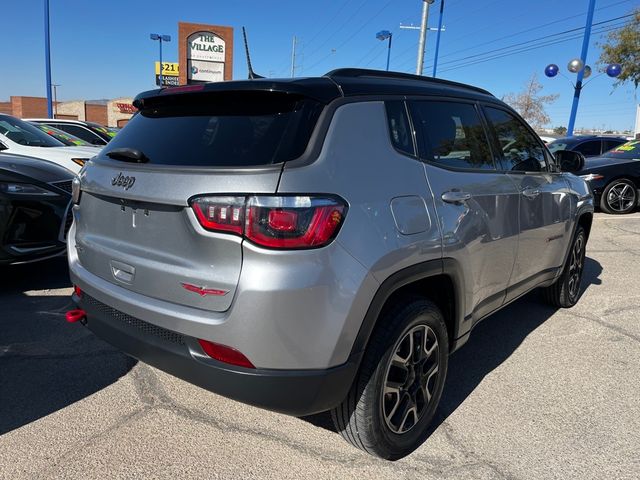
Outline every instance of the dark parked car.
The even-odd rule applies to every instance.
[[[631,213],[636,209],[638,202],[638,188],[640,188],[640,140],[634,140],[621,145],[599,157],[586,159],[584,168],[578,174],[589,183],[594,195],[595,205],[599,205],[603,211],[613,214],[624,214]]]
[[[623,137],[597,136],[576,136],[559,138],[547,144],[547,146],[552,153],[561,150],[568,150],[580,152],[586,157],[598,156],[628,141]]]
[[[25,156],[4,154],[0,155],[0,265],[30,262],[64,254],[67,234],[72,222],[72,218],[70,206],[72,182],[74,174],[68,170],[53,163]]]

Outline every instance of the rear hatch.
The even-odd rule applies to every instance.
[[[141,110],[86,168],[81,175],[82,192],[76,219],[76,245],[80,263],[93,274],[133,292],[179,304],[214,311],[224,311],[230,307],[239,278],[242,262],[242,237],[233,234],[215,233],[203,229],[189,202],[193,197],[205,194],[237,196],[248,194],[272,194],[276,192],[283,163],[298,157],[304,152],[322,107],[322,102],[296,94],[271,91],[236,91],[163,94],[145,98]]]

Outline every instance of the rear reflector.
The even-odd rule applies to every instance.
[[[73,290],[74,288],[74,293],[78,298],[82,298],[83,293],[80,287],[76,285],[74,285]]]
[[[301,249],[325,246],[335,238],[344,220],[347,208],[344,201],[335,197],[321,196],[253,196],[249,197],[233,196],[206,196],[193,199],[191,205],[202,227],[211,231],[237,234],[258,245],[276,249]]]
[[[255,366],[239,351],[231,347],[201,339],[197,339],[204,352],[210,357],[221,362],[232,365],[255,369]]]
[[[182,283],[181,285],[187,290],[198,294],[201,296],[211,295],[218,296],[223,296],[227,294],[229,290],[211,289],[205,288],[190,284]]]

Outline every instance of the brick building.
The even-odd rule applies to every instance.
[[[111,100],[85,101],[81,100],[77,101],[58,102],[54,103],[54,118],[71,119],[95,122],[106,126],[123,127],[135,112],[130,96]],[[6,113],[21,118],[47,118],[47,101],[45,97],[11,96],[9,101],[0,102],[0,113]]]

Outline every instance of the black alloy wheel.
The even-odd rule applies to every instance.
[[[546,301],[553,306],[563,308],[569,308],[574,306],[580,297],[582,279],[585,261],[587,237],[584,228],[579,225],[576,230],[562,274],[552,285],[543,289],[543,293]]]
[[[625,214],[632,213],[636,208],[638,200],[638,191],[636,185],[630,180],[624,178],[613,181],[607,185],[603,192],[601,200],[601,209],[607,213],[614,214]]]
[[[335,427],[348,442],[373,455],[390,460],[395,460],[406,456],[420,446],[429,434],[429,426],[441,397],[444,386],[448,364],[449,346],[448,334],[443,315],[437,306],[426,298],[409,297],[397,300],[381,314],[368,345],[357,376],[346,398],[331,413]]]

